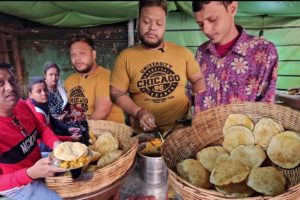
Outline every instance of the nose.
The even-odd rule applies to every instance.
[[[203,23],[202,28],[203,33],[206,35],[210,35],[211,31],[211,25],[208,23]]]
[[[156,30],[156,28],[157,28],[155,23],[153,21],[150,25],[149,29],[152,30]]]
[[[56,81],[58,80],[58,76],[56,75],[52,75],[51,78]]]
[[[6,81],[5,88],[6,91],[12,91],[14,87],[9,81]]]
[[[77,53],[76,55],[72,55],[71,58],[71,60],[78,61],[80,60],[80,57]]]
[[[78,59],[79,61],[81,57],[78,55],[76,55],[75,58],[76,62]]]
[[[41,93],[44,97],[45,96],[47,95],[47,91],[43,90],[42,89]]]

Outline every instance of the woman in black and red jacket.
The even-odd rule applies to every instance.
[[[49,113],[49,109],[47,101],[48,101],[48,91],[47,86],[43,78],[39,77],[31,77],[28,83],[28,90],[29,96],[26,101],[26,102],[34,113],[37,118],[43,123],[50,127],[56,134],[61,141],[78,141],[80,138],[80,133],[79,135],[80,129],[78,128],[69,126],[63,123],[56,119]],[[43,146],[45,145],[41,145],[41,149],[42,151],[46,151],[49,150]]]

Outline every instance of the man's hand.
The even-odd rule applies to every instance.
[[[298,109],[300,110],[300,95],[291,95],[285,92],[277,91],[276,92],[276,97],[281,101],[293,108]]]
[[[51,164],[51,160],[50,157],[46,157],[39,160],[32,166],[26,170],[27,174],[31,179],[35,179],[47,177],[54,176],[56,172],[57,173],[60,172],[64,172],[67,170],[65,169],[59,169],[50,165]]]
[[[154,130],[157,127],[155,123],[155,119],[154,115],[147,110],[142,108],[142,109],[139,110],[136,115],[136,119],[137,119],[141,128],[146,132]]]

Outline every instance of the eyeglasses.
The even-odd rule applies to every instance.
[[[29,135],[27,130],[23,127],[22,123],[14,116],[13,115],[12,122],[13,124],[21,129],[21,134],[26,137],[27,136]]]

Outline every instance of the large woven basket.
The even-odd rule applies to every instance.
[[[261,117],[270,117],[284,126],[285,130],[290,130],[300,132],[300,112],[287,107],[268,103],[254,102],[244,102],[220,106],[198,113],[193,119],[193,125],[187,128],[175,130],[164,143],[162,150],[162,155],[167,165],[169,173],[169,182],[177,193],[185,200],[223,200],[231,199],[219,192],[211,189],[204,189],[194,186],[183,179],[176,174],[176,164],[185,159],[190,158],[194,158],[197,151],[209,145],[213,145],[222,144],[223,138],[222,130],[226,119],[229,114],[235,113],[246,114],[256,123]],[[291,170],[292,173],[289,175],[290,182],[293,182],[294,186],[291,185],[284,193],[275,197],[258,196],[243,198],[249,200],[261,200],[265,199],[280,200],[294,200],[300,198],[300,174],[299,170]]]
[[[93,173],[84,174],[79,180],[75,180],[70,176],[60,176],[50,177],[46,178],[46,183],[49,188],[55,191],[63,198],[74,197],[79,196],[84,194],[88,194],[99,190],[111,184],[123,176],[132,165],[134,161],[136,154],[137,150],[138,142],[137,138],[132,138],[132,129],[124,124],[109,121],[97,120],[89,120],[88,123],[91,130],[97,135],[101,134],[102,131],[105,130],[111,131],[114,136],[118,138],[120,145],[121,149],[125,152],[118,160],[111,164],[103,168],[98,169]]]

